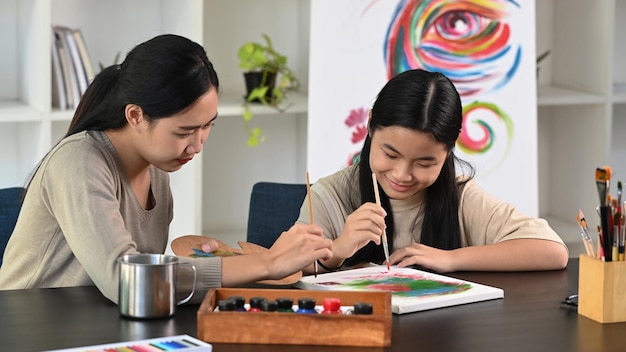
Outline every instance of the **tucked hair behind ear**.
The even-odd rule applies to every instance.
[[[424,217],[421,234],[421,243],[441,249],[452,249],[461,247],[460,227],[458,218],[459,196],[459,188],[473,176],[473,169],[469,164],[457,158],[454,153],[454,147],[462,126],[462,109],[460,97],[452,82],[444,74],[416,69],[403,72],[390,79],[379,93],[372,108],[368,135],[365,140],[358,166],[355,170],[359,175],[359,185],[362,203],[374,201],[374,191],[372,185],[372,172],[369,162],[372,135],[378,130],[392,126],[401,127],[430,134],[438,142],[446,146],[448,154],[438,179],[426,191],[425,198]],[[383,262],[384,258],[382,247],[371,242],[346,261],[344,265],[352,265],[367,261]],[[389,246],[393,250],[394,221],[388,197],[381,188],[381,204],[387,213],[386,221]],[[469,171],[468,177],[461,181],[457,181],[455,164],[466,166]]]
[[[144,115],[153,120],[174,115],[186,109],[212,87],[219,89],[219,83],[217,75],[202,46],[182,36],[168,34],[158,36],[134,47],[121,64],[108,67],[97,75],[86,91],[77,108],[66,136],[86,130],[96,130],[119,129],[127,124],[124,111],[126,104],[136,104],[143,109]]]
[[[212,87],[219,91],[219,81],[217,75],[202,46],[182,36],[166,34],[160,35],[138,45],[131,50],[121,65],[114,65],[106,68],[97,75],[87,88],[76,110],[65,137],[87,130],[114,130],[122,128],[126,125],[125,108],[127,104],[136,104],[143,109],[144,117],[150,121],[171,116],[183,111],[189,107]],[[37,173],[40,163],[31,175]],[[26,189],[33,178],[29,177]]]

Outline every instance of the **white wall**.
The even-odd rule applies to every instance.
[[[254,183],[261,181],[300,183],[305,181],[306,114],[273,114],[269,115],[255,115],[253,123],[263,129],[267,141],[256,147],[248,147],[242,119],[238,117],[219,118],[203,148],[203,234],[218,238],[232,245],[239,241],[245,241],[250,193]],[[205,8],[204,42],[209,58],[214,64],[220,80],[220,90],[223,95],[245,95],[242,71],[238,66],[237,50],[246,41],[263,41],[261,34],[266,33],[272,38],[274,47],[288,57],[289,66],[297,73],[302,85],[302,91],[306,93],[308,81],[308,35],[309,1],[277,0],[269,2],[261,2],[242,0],[213,0]],[[265,18],[262,13],[271,13],[271,17]]]

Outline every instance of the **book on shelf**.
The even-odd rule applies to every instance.
[[[63,77],[66,104],[64,108],[58,92],[53,89],[53,107],[58,101],[58,107],[62,109],[72,109],[76,108],[81,98],[94,76],[93,68],[82,33],[79,29],[75,29],[64,26],[54,25],[52,29],[54,36],[54,44],[52,57],[53,77],[53,81],[59,77]],[[58,60],[58,65],[55,64],[55,55]],[[57,90],[60,85],[56,84]]]
[[[65,80],[63,69],[60,61],[59,52],[54,31],[53,30],[51,38],[51,49],[52,65],[51,69],[52,79],[52,108],[67,109],[68,105],[66,94]]]
[[[84,66],[72,29],[67,27],[62,27],[63,32],[66,37],[66,41],[70,52],[72,62],[74,66],[79,87],[79,91],[81,96],[85,91],[88,84],[87,79],[87,75]]]
[[[60,70],[62,71],[63,83],[67,105],[64,107],[59,107],[62,109],[69,109],[74,108],[78,102],[74,100],[81,98],[76,94],[74,94],[78,92],[72,87],[76,87],[76,84],[72,82],[72,74],[71,76],[72,66],[70,62],[69,63],[70,58],[66,49],[64,43],[59,32],[55,30],[53,30],[55,41],[56,50],[59,58],[60,66]]]
[[[622,93],[626,92],[626,83],[624,82],[613,82],[613,89],[614,93]]]
[[[71,29],[78,51],[80,55],[80,59],[83,67],[87,82],[87,84],[91,83],[94,77],[94,72],[90,56],[87,49],[86,43],[82,34],[81,30],[77,28],[73,28],[75,29]]]
[[[54,30],[57,40],[56,42],[58,46],[59,56],[66,81],[65,80],[66,94],[68,98],[68,108],[72,109],[76,108],[81,96],[76,70],[73,61],[66,35],[62,27],[58,26],[54,26]]]
[[[392,313],[401,314],[490,300],[504,298],[504,291],[499,288],[445,276],[411,268],[401,268],[393,265],[388,272],[386,265],[371,265],[361,268],[351,269],[328,273],[318,274],[316,278],[312,275],[302,277],[296,286],[303,289],[312,290],[384,291],[392,292]]]

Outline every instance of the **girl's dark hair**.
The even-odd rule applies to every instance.
[[[444,144],[448,151],[448,156],[436,181],[425,192],[425,203],[421,237],[421,243],[440,249],[455,249],[461,246],[460,226],[458,217],[459,197],[459,187],[466,183],[474,173],[472,166],[454,156],[454,147],[462,126],[462,109],[460,97],[452,82],[444,74],[416,69],[403,72],[390,79],[379,93],[372,109],[368,128],[369,132],[362,149],[359,163],[355,171],[358,175],[362,203],[375,201],[374,191],[372,185],[372,172],[369,162],[371,143],[371,136],[378,130],[392,125],[430,134],[439,142]],[[367,261],[384,262],[383,248],[371,242],[346,261],[343,265],[352,265]],[[386,221],[389,247],[393,250],[394,221],[388,197],[380,187],[381,204],[387,213]],[[455,163],[466,167],[469,171],[468,178],[457,182]]]
[[[98,74],[85,92],[78,106],[67,132],[66,137],[85,130],[97,130],[120,129],[127,124],[124,111],[127,104],[136,104],[142,108],[145,116],[153,120],[174,115],[184,110],[212,87],[219,89],[219,83],[217,75],[202,46],[186,38],[176,35],[169,34],[158,36],[134,47],[121,64],[108,67]]]

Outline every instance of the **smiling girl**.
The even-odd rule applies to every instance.
[[[386,231],[391,253],[390,262],[401,267],[415,265],[438,272],[474,270],[497,271],[543,270],[562,269],[567,265],[568,251],[561,238],[553,231],[545,220],[525,215],[512,206],[493,197],[478,186],[473,179],[474,170],[470,165],[454,156],[454,147],[462,127],[462,108],[460,98],[453,84],[444,75],[420,70],[409,70],[394,76],[381,90],[371,110],[367,136],[362,149],[359,163],[319,180],[311,188],[312,200],[315,223],[324,229],[324,235],[333,240],[333,258],[319,261],[320,266],[328,271],[365,262],[384,262],[381,235]],[[308,199],[304,199],[298,223],[309,223]],[[381,206],[376,205],[371,173],[376,175],[380,189]],[[456,175],[458,169],[467,171],[466,175]]]

